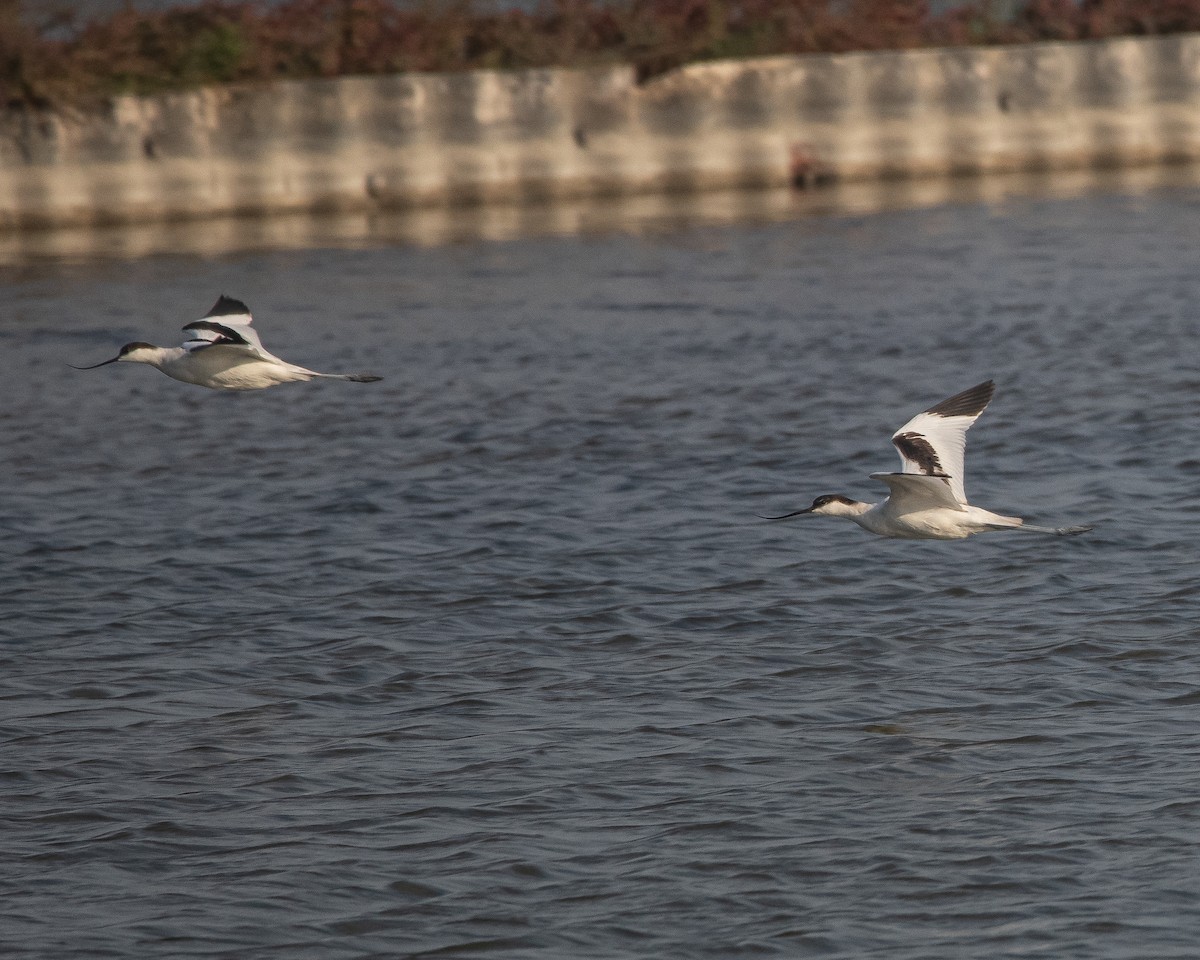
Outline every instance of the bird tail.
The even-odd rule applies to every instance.
[[[1069,536],[1078,535],[1093,530],[1095,527],[1088,525],[1080,525],[1061,527],[1047,527],[1034,525],[1026,523],[1022,523],[1017,529],[1033,532],[1061,536]]]
[[[383,377],[365,374],[349,374],[351,375],[319,373],[311,371],[307,371],[312,377],[363,383],[375,382],[380,381]]]

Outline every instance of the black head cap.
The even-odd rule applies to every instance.
[[[130,342],[121,347],[117,355],[108,360],[96,364],[85,366],[67,365],[78,370],[88,370],[111,364],[117,362],[132,352],[140,348],[149,348],[154,349],[154,345],[143,342]]]
[[[810,507],[779,516],[766,516],[758,515],[761,519],[772,520],[778,520],[787,519],[798,516],[811,514],[819,508],[834,502],[838,502],[846,504],[852,504],[856,502],[842,495],[834,494],[820,496],[815,499]]]

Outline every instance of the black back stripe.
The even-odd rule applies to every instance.
[[[923,476],[917,474],[898,472],[889,472],[885,473],[871,474],[870,476],[874,478],[881,478],[890,476],[899,477],[910,477]],[[941,480],[948,484],[950,479],[950,474],[938,473],[926,475]]]
[[[207,350],[217,346],[235,346],[239,345],[223,338],[219,338],[214,340],[200,340],[196,339],[185,341],[185,348],[190,345],[191,352],[197,352]]]
[[[912,432],[906,432],[893,437],[893,442],[905,459],[910,462],[915,463],[923,474],[945,476],[943,468],[934,448],[925,437],[918,433]]]
[[[250,345],[250,342],[234,329],[226,325],[209,320],[200,320],[187,324],[182,330],[207,330],[219,334],[222,342]]]
[[[945,417],[966,416],[971,417],[978,416],[986,407],[992,398],[994,391],[994,381],[988,380],[943,401],[925,411],[929,414]]]

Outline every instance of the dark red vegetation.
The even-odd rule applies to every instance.
[[[725,57],[1087,39],[1200,30],[1200,0],[971,0],[934,15],[927,0],[545,0],[534,9],[511,9],[500,1],[430,0],[205,0],[159,12],[126,11],[81,23],[63,2],[61,14],[29,14],[47,4],[0,0],[0,102],[11,107],[81,103],[117,93],[146,93],[213,83],[400,72],[632,63],[645,78],[687,62]]]

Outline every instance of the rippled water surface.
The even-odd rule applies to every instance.
[[[0,642],[0,940],[5,958],[239,957],[792,958],[1194,957],[1200,940],[1198,567],[1200,192],[1167,188],[661,231],[464,244],[10,264],[0,270],[4,478]],[[871,500],[886,492],[866,474],[895,467],[888,434],[915,411],[990,376],[998,395],[970,436],[968,489],[976,503],[1043,523],[1099,523],[1079,539],[1004,532],[961,542],[886,542],[838,520],[758,521],[836,491]],[[128,364],[75,373],[131,339],[169,343],[223,291],[250,302],[268,348],[318,369],[379,372],[381,384],[315,383],[244,395],[215,394]]]

